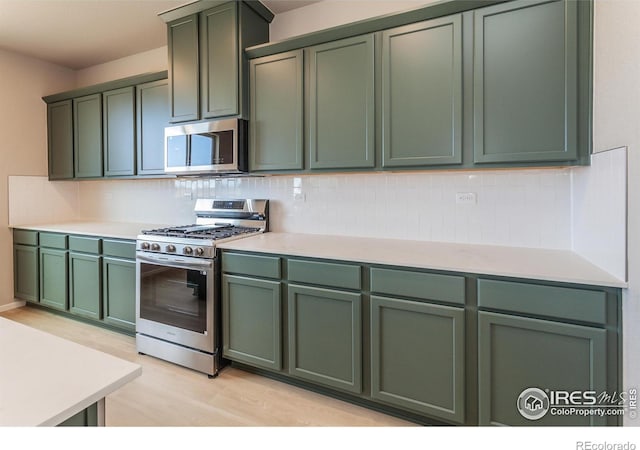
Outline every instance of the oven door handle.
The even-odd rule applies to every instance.
[[[213,264],[213,262],[209,260],[196,260],[198,259],[187,261],[174,259],[160,256],[150,255],[142,255],[138,252],[136,255],[136,259],[140,261],[171,266],[188,269],[196,270],[211,269]]]

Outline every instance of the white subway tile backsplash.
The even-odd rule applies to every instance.
[[[510,171],[506,170],[335,174],[263,176],[230,178],[219,177],[142,180],[102,180],[69,182],[72,194],[68,213],[77,219],[178,224],[192,222],[194,201],[200,197],[234,197],[267,198],[271,200],[271,230],[318,234],[337,234],[359,236],[566,249],[571,248],[571,169],[525,169]],[[24,198],[15,191],[11,203],[15,217],[26,216],[20,209],[26,204],[30,209],[37,203],[35,198]],[[48,182],[44,177],[15,177],[14,186],[41,184],[45,190],[61,184]],[[458,192],[474,192],[478,202],[470,204],[455,204]]]

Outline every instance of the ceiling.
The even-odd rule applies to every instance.
[[[187,0],[0,0],[0,48],[33,57],[75,70],[81,69],[166,45],[166,26],[157,13],[191,2]],[[320,0],[268,0],[262,2],[276,14],[304,6]]]

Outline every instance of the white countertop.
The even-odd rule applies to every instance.
[[[140,231],[169,226],[165,224],[134,223],[120,222],[100,222],[81,221],[77,222],[69,222],[48,224],[18,225],[11,226],[11,228],[20,229],[85,235],[113,238],[135,240]]]
[[[47,426],[56,425],[88,407],[142,374],[141,366],[99,351],[94,350],[7,319],[0,317],[0,426]]]
[[[252,252],[267,253],[387,265],[500,276],[614,287],[626,287],[628,283],[613,276],[570,250],[535,249],[499,246],[368,238],[270,232],[260,235],[219,244],[219,248]]]

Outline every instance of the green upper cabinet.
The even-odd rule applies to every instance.
[[[72,100],[65,100],[55,103],[49,104],[47,108],[48,157],[49,180],[68,179],[73,178],[74,174],[73,143],[73,111]]]
[[[249,170],[280,170],[303,169],[303,154],[304,150],[303,135],[303,107],[304,103],[303,80],[303,49],[256,59],[250,61],[250,105],[249,136],[250,140],[249,153]]]
[[[108,177],[113,176],[135,175],[135,137],[135,108],[134,87],[126,87],[120,89],[103,92],[103,128],[104,162],[104,175]]]
[[[374,61],[374,36],[370,34],[311,47],[307,50],[309,59],[309,166],[313,169],[373,168],[375,164],[375,136]]]
[[[239,63],[237,17],[237,6],[235,2],[230,2],[205,11],[200,14],[200,28],[201,60],[200,65],[201,75],[201,118],[207,118],[235,115],[239,112],[238,86],[239,76]]]
[[[462,15],[455,15],[384,31],[382,35],[383,145],[383,167],[420,166],[442,164],[460,164],[462,160]]]
[[[134,76],[43,97],[47,105],[47,127],[49,158],[49,180],[109,177],[132,177],[138,175],[164,175],[164,129],[169,122],[169,108],[167,71]]]
[[[252,170],[344,170],[357,169],[392,170],[438,168],[475,168],[584,165],[590,164],[592,116],[592,46],[593,0],[480,0],[458,1],[452,0],[311,33],[285,40],[246,49],[247,56],[254,61],[278,60],[293,51],[304,49],[304,106],[305,160],[301,169],[296,158],[290,165],[275,164],[286,155],[280,148],[260,147],[254,156],[269,164],[252,166]],[[291,109],[294,85],[286,92],[284,105]],[[292,143],[293,131],[290,127],[282,137]]]
[[[168,25],[169,79],[171,122],[181,122],[229,116],[247,116],[247,107],[246,90],[248,86],[246,60],[244,53],[244,47],[268,42],[269,36],[269,21],[273,16],[261,5],[248,5],[244,2],[231,1],[208,8],[212,4],[204,1],[189,4],[161,15]]]
[[[170,116],[172,122],[178,122],[195,120],[199,119],[199,61],[198,38],[198,14],[194,14],[168,23],[168,43],[169,55],[168,64],[169,68]]]
[[[164,128],[169,124],[169,89],[167,80],[161,80],[138,85],[136,89],[137,151],[137,175],[151,175],[164,173]]]
[[[569,161],[578,159],[578,31],[577,22],[579,2],[556,0],[529,1],[521,0],[475,10],[474,62],[473,75],[474,163],[536,162]]]
[[[75,176],[78,178],[87,178],[100,177],[103,175],[102,138],[102,95],[99,93],[73,99],[74,143],[74,158]]]

